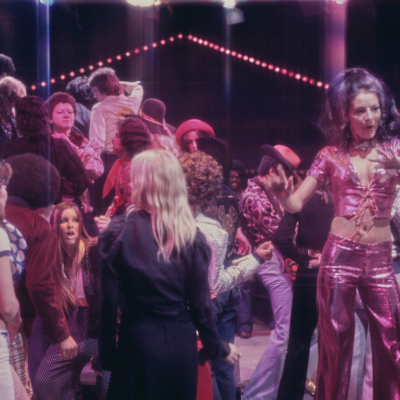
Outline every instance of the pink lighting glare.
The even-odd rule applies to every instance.
[[[299,73],[294,73],[293,71],[289,71],[285,68],[281,68],[254,58],[223,47],[203,39],[188,34],[187,39],[199,44],[203,45],[227,55],[231,55],[240,59],[254,63],[258,66],[260,65],[264,68],[267,68],[272,71],[273,69],[276,73],[280,73],[289,77],[293,77],[297,80],[300,80],[305,83],[309,83],[311,85],[315,85],[320,88],[328,89],[329,85],[306,76]],[[146,52],[149,48],[149,46],[154,48],[158,47],[158,42],[154,42],[150,45],[144,45],[141,49]],[[169,42],[174,42],[175,38],[182,39],[187,36],[181,34],[169,37]],[[73,70],[67,75],[73,77],[77,74]],[[80,68],[78,73],[85,74],[85,68]],[[164,46],[168,41],[163,39],[159,43]],[[113,62],[113,58],[107,58],[106,61],[109,64]],[[105,64],[101,60],[97,64],[100,68]],[[87,68],[91,71],[96,67],[90,64]],[[140,54],[140,48],[136,48],[133,53]],[[118,54],[115,58],[117,60],[121,60],[123,56]],[[37,85],[32,85],[29,87],[33,90],[37,90]],[[61,81],[66,79],[66,75],[62,74],[60,77]],[[56,79],[54,77],[49,81],[53,84],[56,83]],[[131,56],[130,51],[123,54],[127,57]],[[44,87],[48,84],[44,81],[39,84]],[[340,3],[348,0],[333,0]]]

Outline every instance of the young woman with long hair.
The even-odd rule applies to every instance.
[[[132,209],[126,214],[113,218],[108,228],[101,233],[99,245],[102,266],[101,331],[99,342],[99,360],[102,368],[112,370],[109,398],[117,399],[187,400],[196,399],[197,373],[197,363],[210,358],[227,357],[227,361],[232,362],[238,358],[238,351],[235,346],[222,343],[218,335],[211,308],[211,301],[207,277],[207,272],[210,259],[210,252],[203,234],[198,229],[188,204],[186,186],[181,166],[175,156],[164,150],[147,150],[135,156],[131,165]],[[121,304],[121,319],[118,346],[116,348],[117,309]],[[196,329],[204,346],[198,355]]]
[[[365,70],[355,68],[343,71],[332,82],[327,92],[327,100],[321,122],[322,129],[333,144],[322,149],[316,157],[302,185],[293,193],[293,179],[286,180],[284,172],[280,169],[280,182],[274,189],[284,208],[291,213],[299,212],[321,183],[330,178],[335,212],[327,242],[322,253],[317,292],[318,309],[319,359],[316,398],[320,400],[347,399],[354,334],[354,305],[357,288],[368,316],[371,335],[373,362],[373,400],[390,400],[400,398],[400,353],[399,322],[400,293],[392,268],[390,215],[400,168],[400,140],[396,138],[399,118],[393,98],[385,84]]]
[[[98,353],[98,310],[100,285],[99,281],[100,275],[97,242],[97,238],[90,238],[84,228],[81,214],[77,205],[71,202],[62,202],[55,207],[51,215],[50,222],[58,236],[58,254],[56,264],[54,268],[54,276],[58,294],[68,320],[68,324],[71,335],[78,345],[78,355],[70,360],[62,359],[59,355],[59,349],[57,345],[51,345],[47,351],[39,367],[34,384],[34,399],[42,400],[55,398],[81,400],[82,394],[80,379],[80,373],[87,362]],[[97,377],[98,393],[98,399],[105,399],[109,377],[109,373],[105,371]]]

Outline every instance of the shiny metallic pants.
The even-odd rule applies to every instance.
[[[367,245],[330,234],[323,251],[318,283],[317,295],[319,319],[319,357],[316,400],[347,400],[351,368],[355,324],[354,307],[356,289],[358,289],[368,317],[371,335],[373,366],[373,400],[400,400],[400,336],[399,315],[400,291],[393,272],[390,241]]]

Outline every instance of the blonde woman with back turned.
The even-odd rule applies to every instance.
[[[175,156],[164,150],[149,150],[136,155],[131,164],[132,209],[126,214],[114,218],[108,228],[100,236],[99,245],[101,261],[101,331],[99,341],[99,363],[101,367],[112,371],[109,394],[110,398],[126,399],[195,400],[197,383],[197,363],[218,357],[226,357],[226,361],[231,363],[238,359],[238,348],[220,341],[212,313],[207,271],[210,260],[210,252],[204,236],[198,229],[187,202],[186,186],[181,166]],[[118,304],[121,304],[121,323],[117,349],[115,342]],[[204,346],[198,354],[196,329]]]

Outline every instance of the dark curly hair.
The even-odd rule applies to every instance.
[[[92,108],[91,107],[95,101],[95,98],[93,90],[88,84],[89,78],[86,76],[79,76],[69,82],[66,87],[66,92],[73,97],[78,103],[82,104],[88,108]]]
[[[343,145],[347,148],[353,141],[353,136],[350,127],[345,118],[348,115],[352,100],[361,92],[367,92],[374,93],[378,96],[381,113],[381,118],[378,125],[376,136],[377,140],[381,142],[387,140],[396,135],[399,130],[399,115],[397,112],[394,100],[388,88],[384,83],[364,69],[360,68],[351,68],[343,71],[336,76],[331,83],[327,92],[327,96],[323,113],[320,120],[320,127],[331,143],[337,145]]]
[[[42,157],[34,154],[26,153],[27,154],[18,155],[10,157],[6,160],[11,166],[13,172],[7,188],[8,194],[14,196],[21,198],[27,202],[33,210],[49,206],[54,203],[60,192],[60,176],[56,168],[48,161]]]
[[[222,168],[212,157],[202,152],[198,151],[193,153],[186,153],[178,158],[183,168],[185,178],[187,186],[189,204],[194,214],[195,215],[202,211],[205,215],[210,215],[212,200],[218,195],[220,187],[223,181]]]
[[[25,97],[18,99],[15,105],[16,115],[16,123],[18,131],[25,137],[29,137],[41,135],[46,135],[50,133],[47,108],[44,100],[36,96],[29,95]]]
[[[77,113],[77,107],[75,99],[72,96],[65,92],[57,92],[53,94],[46,100],[45,104],[48,108],[48,114],[50,119],[52,119],[52,115],[55,107],[60,103],[64,103],[62,104],[68,103],[72,106],[74,113],[75,117]]]
[[[14,76],[16,71],[13,61],[10,57],[3,54],[0,54],[0,75],[4,74],[5,73],[9,76]]]
[[[88,82],[91,88],[96,86],[99,92],[108,95],[115,95],[117,96],[124,93],[119,81],[118,77],[116,75],[114,70],[110,68],[104,67],[93,72],[90,76]]]
[[[127,152],[129,157],[133,158],[132,157],[137,154],[145,150],[150,148],[152,143],[152,136],[147,127],[140,119],[131,117],[127,117],[122,123],[119,128],[119,133],[121,144]]]

